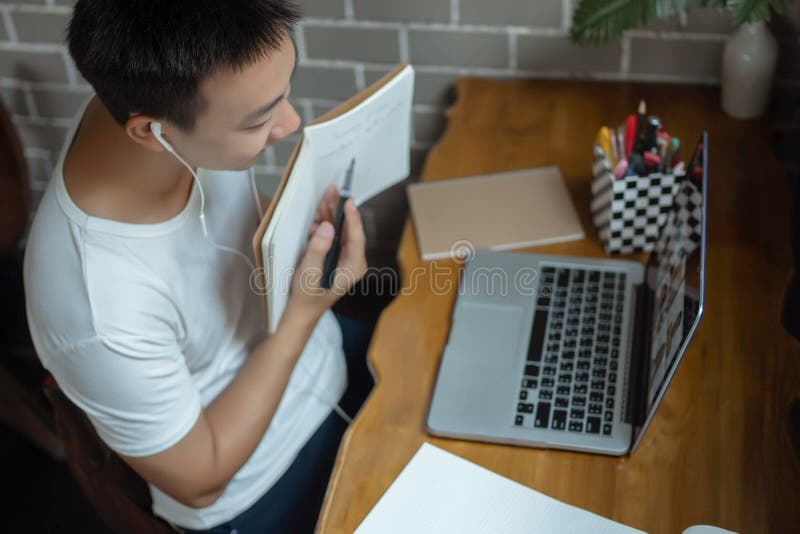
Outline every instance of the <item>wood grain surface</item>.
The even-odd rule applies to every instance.
[[[425,440],[545,494],[653,534],[677,533],[694,524],[711,524],[743,533],[800,533],[800,466],[792,451],[786,423],[789,400],[800,393],[800,347],[780,326],[782,294],[791,272],[787,183],[770,145],[770,125],[764,122],[731,120],[720,111],[717,88],[666,85],[541,81],[491,81],[467,77],[457,82],[457,101],[448,112],[448,128],[425,162],[423,181],[554,164],[562,170],[586,231],[587,240],[535,248],[536,252],[596,256],[604,255],[589,217],[592,142],[599,125],[617,126],[645,97],[650,112],[660,115],[669,133],[679,136],[684,146],[694,144],[702,128],[709,132],[709,207],[706,310],[698,331],[639,450],[630,457],[612,458],[586,454],[433,438],[425,434],[424,425],[439,361],[449,330],[459,265],[451,260],[426,262],[420,260],[411,221],[407,222],[399,253],[403,290],[380,319],[368,356],[380,380],[342,442],[317,529],[319,533],[352,533]]]

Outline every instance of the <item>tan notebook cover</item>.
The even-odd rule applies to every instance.
[[[580,221],[558,167],[539,168],[414,184],[407,189],[413,220],[422,259],[429,260],[449,257],[467,247],[505,250],[581,239],[585,237]]]

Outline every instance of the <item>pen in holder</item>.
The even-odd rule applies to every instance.
[[[684,174],[678,174],[657,172],[642,176],[632,175],[616,179],[606,152],[598,145],[594,145],[594,154],[591,209],[593,221],[607,254],[626,254],[653,250],[661,227],[666,221],[667,216],[672,207],[679,184],[684,178]]]

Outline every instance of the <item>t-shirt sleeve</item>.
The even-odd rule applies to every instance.
[[[47,360],[48,368],[67,397],[86,413],[102,440],[114,451],[132,457],[146,456],[162,452],[180,441],[194,425],[202,408],[200,395],[188,369],[178,343],[162,339],[137,336],[99,336],[82,342],[68,350],[51,355]]]

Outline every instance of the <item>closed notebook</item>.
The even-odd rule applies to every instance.
[[[413,184],[407,188],[411,211],[422,260],[429,260],[450,257],[464,252],[466,248],[486,248],[504,250],[583,239],[585,236],[577,213],[558,167],[551,166],[539,168]]]

